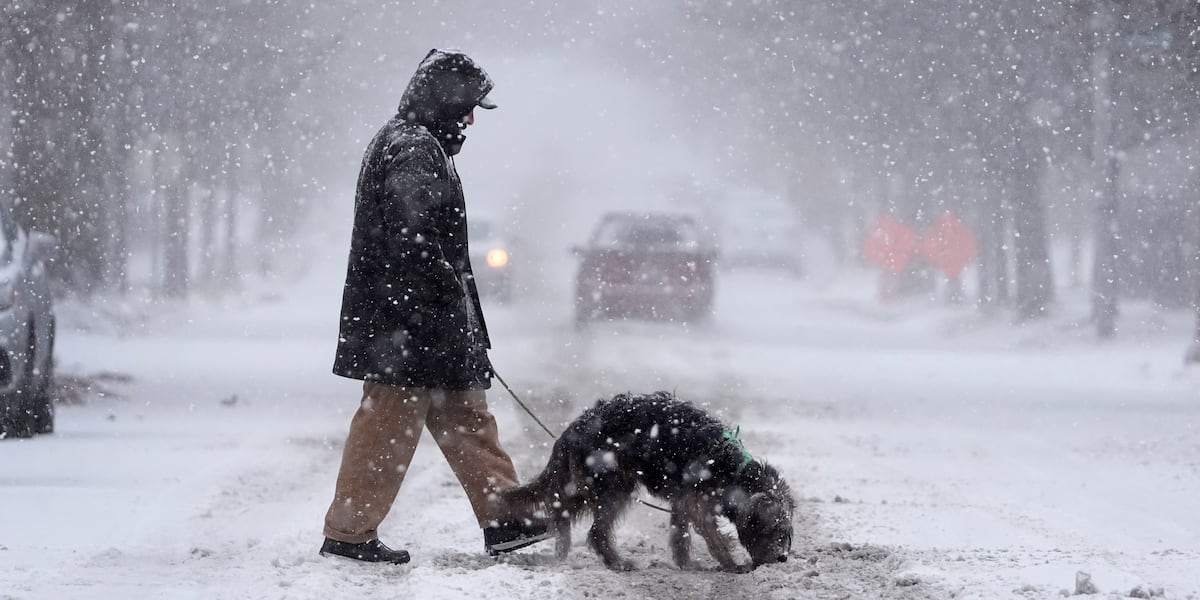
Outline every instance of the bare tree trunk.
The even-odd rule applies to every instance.
[[[1006,243],[1006,217],[999,194],[994,191],[995,187],[990,180],[983,187],[985,195],[981,202],[981,210],[977,225],[979,244],[979,308],[986,314],[992,314],[997,308],[1007,305],[1009,300],[1009,288]]]
[[[261,197],[256,218],[255,247],[257,251],[257,271],[259,275],[268,277],[274,275],[276,267],[276,255],[280,248],[282,215],[276,214],[276,208],[281,206],[280,198],[285,194],[283,190],[284,185],[281,164],[282,156],[264,159],[263,178],[261,182]]]
[[[1189,364],[1200,363],[1200,235],[1195,235],[1196,232],[1200,232],[1200,210],[1196,210],[1195,228],[1193,239],[1194,243],[1193,254],[1190,258],[1191,270],[1194,275],[1192,279],[1194,286],[1193,304],[1192,308],[1195,316],[1195,324],[1193,334],[1193,341],[1185,353],[1184,362]]]
[[[128,150],[118,149],[110,152],[107,158],[111,172],[109,220],[108,234],[109,240],[106,265],[108,274],[106,286],[115,290],[122,295],[127,294],[129,290],[128,266],[129,262],[128,231],[128,206],[131,193],[131,187],[128,169]]]
[[[1117,182],[1119,175],[1117,157],[1111,154],[1103,159],[1103,181],[1097,199],[1097,216],[1095,254],[1092,285],[1093,293],[1093,318],[1096,324],[1098,337],[1109,338],[1115,335],[1119,304],[1118,298],[1120,289],[1118,260],[1121,253],[1118,215],[1118,187]]]
[[[1092,316],[1100,338],[1109,338],[1115,335],[1119,287],[1117,262],[1119,251],[1119,225],[1117,214],[1119,172],[1114,146],[1114,129],[1112,104],[1110,50],[1108,40],[1110,32],[1114,25],[1114,9],[1109,1],[1101,0],[1093,18],[1093,56],[1091,68],[1093,83],[1093,144],[1092,155],[1099,181],[1096,190],[1095,256],[1092,280]]]
[[[1069,241],[1069,286],[1074,289],[1082,287],[1084,283],[1084,242],[1087,237],[1088,211],[1089,205],[1081,191],[1086,186],[1088,190],[1095,181],[1090,177],[1082,181],[1077,174],[1072,174],[1071,178],[1073,191],[1070,205],[1068,209],[1069,218],[1065,226]]]
[[[110,199],[106,193],[109,182],[108,148],[104,144],[106,116],[102,102],[108,83],[111,53],[113,45],[112,22],[114,3],[110,0],[86,0],[79,3],[78,28],[85,54],[77,59],[82,78],[73,94],[79,97],[77,101],[79,126],[73,137],[78,143],[74,159],[77,171],[75,214],[80,215],[79,238],[75,245],[80,266],[76,275],[83,283],[84,291],[91,292],[108,286],[110,271]]]
[[[62,206],[54,186],[69,179],[56,155],[47,149],[57,141],[54,137],[65,109],[64,91],[45,75],[47,68],[53,64],[53,46],[47,42],[51,36],[46,24],[53,21],[52,11],[32,4],[15,13],[4,31],[3,47],[12,65],[14,85],[10,93],[13,104],[11,115],[12,159],[14,167],[13,186],[18,218],[29,229],[51,232],[58,232]],[[51,268],[55,277],[65,280],[64,261],[55,261]]]
[[[0,115],[14,113],[14,99],[10,90],[14,90],[15,84],[12,75],[12,61],[10,55],[11,36],[7,23],[0,23],[0,40],[8,40],[0,42]],[[12,189],[11,155],[8,160],[0,160],[0,189]],[[11,121],[0,120],[0,148],[8,148],[11,152],[12,136]]]
[[[111,274],[110,286],[124,296],[130,289],[129,269],[130,255],[130,204],[134,200],[130,172],[132,165],[133,148],[137,145],[142,119],[137,117],[141,94],[135,84],[135,72],[131,66],[134,59],[133,48],[137,47],[137,33],[124,25],[134,20],[135,8],[131,0],[114,3],[112,31],[112,56],[109,67],[110,80],[108,84],[109,116],[111,129],[110,136],[112,142],[107,153],[112,174],[110,250],[109,258]]]
[[[162,292],[167,298],[185,298],[190,288],[189,239],[189,195],[184,158],[181,154],[179,138],[167,137],[159,149],[156,174],[159,179],[162,207],[162,238],[160,242],[162,247],[160,281]]]
[[[238,289],[240,282],[237,267],[237,247],[238,203],[240,199],[240,174],[237,169],[237,160],[230,155],[235,149],[227,147],[226,164],[226,195],[224,205],[224,217],[225,221],[221,273],[226,286],[231,289]]]
[[[1021,321],[1042,317],[1054,297],[1054,283],[1045,228],[1045,217],[1038,189],[1041,162],[1032,147],[1041,148],[1030,139],[1014,139],[1011,178],[1009,187],[1013,214],[1017,319]]]
[[[162,289],[165,296],[171,298],[183,298],[187,296],[189,285],[188,235],[189,223],[187,200],[187,187],[185,183],[176,180],[165,186],[164,206],[164,224]]]
[[[202,287],[213,288],[219,287],[217,268],[219,259],[217,237],[217,205],[219,201],[215,190],[210,187],[204,187],[199,190],[199,216],[200,222],[198,226],[200,239],[198,262],[200,283]]]

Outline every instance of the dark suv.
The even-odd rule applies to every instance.
[[[576,282],[576,325],[581,326],[602,316],[639,316],[660,319],[677,319],[690,322],[700,321],[710,315],[713,303],[715,254],[707,233],[692,216],[683,214],[616,212],[605,214],[595,227],[586,246],[573,248],[581,260]]]
[[[54,409],[50,393],[53,364],[53,351],[55,323],[49,280],[45,263],[56,249],[56,238],[44,233],[26,231],[13,219],[11,210],[0,203],[0,438],[28,437],[36,433],[51,433],[54,427]]]

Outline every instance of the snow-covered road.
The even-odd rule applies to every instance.
[[[758,272],[723,278],[714,321],[692,330],[668,324],[620,323],[574,332],[567,299],[550,294],[536,302],[488,308],[497,370],[545,419],[558,428],[596,398],[622,391],[673,390],[739,425],[749,450],[780,467],[800,498],[794,560],[745,575],[681,572],[670,566],[664,514],[635,507],[617,534],[623,550],[643,569],[632,574],[607,572],[581,543],[564,565],[554,562],[549,544],[498,560],[486,556],[465,499],[432,443],[423,444],[383,534],[386,541],[409,548],[415,561],[400,567],[366,566],[317,557],[321,518],[331,493],[342,439],[359,387],[329,374],[340,281],[335,269],[316,270],[298,285],[232,303],[165,310],[134,318],[92,317],[79,306],[64,307],[59,363],[63,381],[90,384],[81,402],[61,407],[58,434],[0,444],[0,598],[325,598],[348,595],[434,599],[469,598],[1052,598],[1075,590],[1077,572],[1086,572],[1102,594],[1200,598],[1200,376],[1179,364],[1189,325],[1188,315],[1129,309],[1125,337],[1102,347],[1061,319],[1023,328],[977,318],[972,311],[916,303],[880,308],[865,277],[816,284]],[[489,396],[523,477],[541,468],[550,440],[496,387]]]

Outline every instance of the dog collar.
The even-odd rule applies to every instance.
[[[732,428],[726,428],[723,432],[723,438],[741,453],[741,462],[738,467],[739,472],[754,460],[752,455],[746,449],[743,443],[740,439],[740,425],[736,425]]]

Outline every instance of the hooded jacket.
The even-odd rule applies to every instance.
[[[461,129],[456,140],[444,137],[448,121],[456,123],[484,98],[493,85],[485,72],[463,53],[433,50],[421,63],[404,93],[398,113],[375,134],[364,154],[357,185],[354,221],[333,372],[341,376],[402,386],[459,390],[490,388],[491,367],[486,352],[490,345],[467,250],[467,223],[463,190],[447,146],[461,145]]]
[[[460,120],[475,107],[496,108],[485,99],[494,85],[489,76],[465,54],[452,50],[446,51],[434,49],[429,52],[416,71],[409,83],[398,107],[398,114],[408,121],[423,125],[436,137],[450,156],[456,155],[465,139]]]

